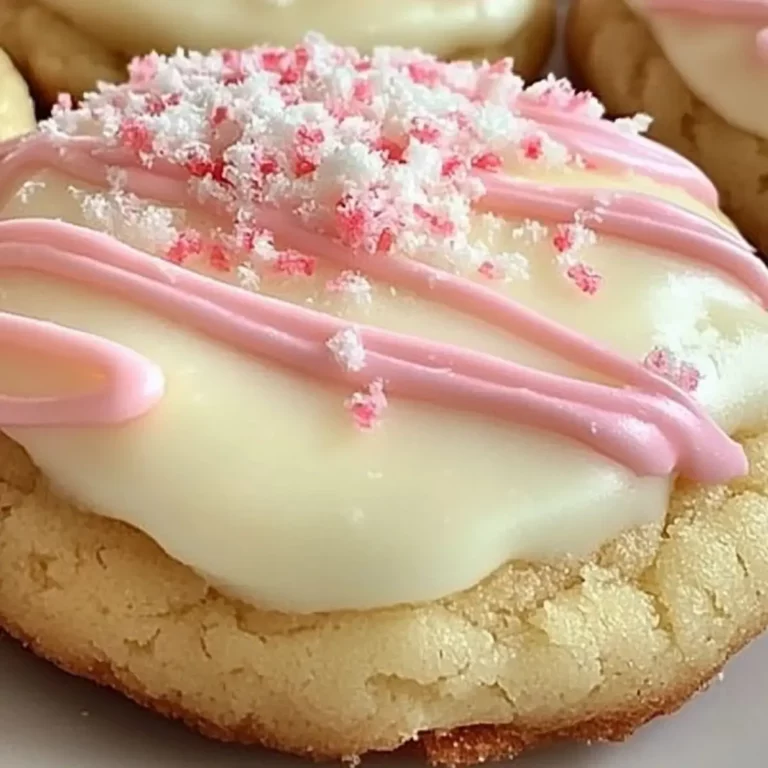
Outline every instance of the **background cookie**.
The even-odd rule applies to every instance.
[[[294,43],[312,28],[338,40],[361,47],[380,44],[414,45],[446,58],[484,58],[515,57],[517,70],[525,77],[533,77],[544,64],[553,46],[555,26],[555,0],[511,0],[498,17],[484,22],[482,30],[473,32],[466,20],[458,21],[440,38],[431,24],[412,24],[391,40],[384,30],[364,38],[354,24],[363,25],[364,19],[354,15],[342,21],[344,2],[327,3],[302,0],[302,11],[268,0],[250,0],[253,7],[269,14],[271,27],[263,27],[260,12],[244,16],[241,3],[193,1],[197,11],[181,21],[178,6],[164,1],[95,3],[88,0],[5,0],[0,6],[0,40],[32,86],[39,103],[50,106],[62,91],[78,95],[93,88],[97,81],[124,81],[126,66],[133,56],[154,50],[169,52],[180,46],[203,50],[215,47],[241,48],[257,42]],[[356,4],[363,16],[376,4],[390,16],[394,11],[391,3],[379,0]],[[479,0],[451,0],[447,7],[475,2]],[[290,23],[276,20],[291,13]]]
[[[178,717],[210,736],[304,752],[308,740],[317,745],[314,757],[350,755],[367,748],[390,749],[422,732],[421,746],[438,762],[461,763],[516,754],[529,746],[557,739],[620,739],[656,714],[673,710],[709,680],[729,656],[762,629],[768,619],[768,569],[763,544],[768,538],[768,435],[746,441],[752,474],[727,486],[704,488],[682,483],[672,498],[665,534],[657,551],[657,530],[635,531],[605,547],[597,561],[584,567],[563,563],[545,568],[512,563],[466,594],[436,603],[361,614],[341,613],[302,617],[263,612],[220,596],[189,570],[168,558],[147,537],[120,523],[81,512],[57,498],[20,449],[0,435],[0,625],[66,669],[121,690],[163,714]],[[508,724],[445,731],[470,718]]]
[[[570,14],[567,41],[571,66],[588,87],[593,90],[613,114],[645,112],[655,118],[649,134],[687,157],[700,166],[715,183],[721,194],[723,208],[743,231],[765,254],[768,249],[768,141],[731,125],[695,96],[668,61],[643,22],[620,0],[575,0]]]
[[[34,108],[25,83],[5,53],[0,48],[0,142],[33,129],[35,125]]]

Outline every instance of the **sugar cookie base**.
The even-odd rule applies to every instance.
[[[470,591],[437,603],[372,612],[301,616],[263,612],[229,599],[208,587],[191,570],[171,560],[144,535],[120,523],[76,509],[56,497],[19,447],[0,435],[0,625],[40,654],[71,672],[115,688],[148,707],[219,739],[261,745],[321,759],[348,756],[413,744],[435,763],[462,764],[515,755],[531,747],[555,740],[622,739],[653,716],[673,711],[716,674],[726,660],[768,624],[768,434],[745,442],[752,462],[751,475],[728,486],[702,488],[682,483],[673,496],[664,532],[651,528],[630,532],[605,547],[592,563],[510,564]]]

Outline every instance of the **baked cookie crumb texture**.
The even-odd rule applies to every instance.
[[[572,4],[568,28],[569,59],[584,84],[596,92],[613,115],[642,111],[654,116],[649,135],[677,150],[704,169],[719,189],[724,210],[763,253],[768,253],[768,104],[768,11],[762,3],[737,0],[732,2],[684,0],[577,0]]]
[[[379,49],[369,57],[314,36],[291,48],[267,47],[135,59],[126,85],[103,85],[76,108],[63,96],[37,134],[0,146],[0,625],[41,655],[212,736],[320,758],[346,757],[415,743],[435,763],[464,764],[508,756],[557,739],[623,738],[644,722],[679,706],[768,623],[768,316],[768,271],[717,208],[715,189],[693,164],[643,137],[647,115],[606,122],[600,102],[553,77],[526,87],[509,62],[444,64],[415,50]]]
[[[30,82],[41,105],[51,106],[62,91],[78,96],[93,89],[98,81],[121,82],[130,57],[156,51],[171,53],[179,46],[200,50],[246,47],[255,43],[295,44],[309,31],[320,32],[339,43],[366,49],[382,44],[418,47],[445,58],[495,59],[510,56],[515,58],[515,70],[528,79],[538,75],[553,47],[555,26],[555,0],[447,0],[436,5],[430,0],[398,0],[387,2],[380,0],[292,0],[288,2],[261,0],[211,2],[191,0],[196,12],[179,15],[178,5],[167,0],[144,0],[103,3],[86,0],[5,0],[0,6],[0,47],[5,47]],[[398,7],[407,5],[410,12],[402,13]]]

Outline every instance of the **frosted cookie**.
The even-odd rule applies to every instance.
[[[0,141],[2,141],[34,129],[35,125],[34,108],[26,84],[4,52],[0,48]]]
[[[610,111],[618,115],[642,110],[655,118],[649,134],[687,156],[706,171],[720,190],[723,208],[762,252],[768,252],[768,49],[768,4],[755,0],[578,0],[572,7],[569,29],[570,61],[585,83],[601,97]]]
[[[37,134],[0,149],[0,624],[40,654],[215,737],[330,759],[416,743],[436,763],[463,764],[512,755],[551,739],[621,739],[650,718],[679,706],[768,622],[768,316],[768,272],[716,207],[716,190],[692,164],[640,135],[647,118],[603,121],[600,103],[553,78],[526,88],[507,62],[445,65],[419,53],[382,48],[369,58],[312,37],[293,49],[268,48],[136,60],[129,85],[102,87],[75,110],[63,100]]]
[[[319,32],[342,44],[367,50],[381,44],[420,48],[443,58],[495,59],[510,56],[515,58],[515,70],[528,79],[540,72],[553,46],[555,19],[554,0],[394,0],[254,0],[190,0],[182,7],[170,0],[117,0],[107,3],[90,0],[6,0],[0,6],[0,41],[15,59],[43,103],[52,105],[61,91],[79,95],[94,88],[97,81],[121,82],[128,62],[134,56],[156,50],[172,54],[178,46],[199,50],[224,47],[240,48],[257,43],[294,45],[309,31]]]

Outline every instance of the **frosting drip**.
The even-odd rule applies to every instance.
[[[0,148],[0,348],[0,426],[25,447],[55,485],[84,505],[139,526],[173,555],[234,594],[285,611],[367,608],[435,598],[472,585],[507,559],[586,554],[626,527],[661,519],[675,474],[706,482],[724,481],[745,472],[745,456],[725,432],[764,422],[768,274],[739,235],[713,212],[713,188],[692,165],[636,135],[636,122],[600,123],[593,103],[552,80],[522,92],[507,68],[470,70],[386,51],[373,64],[353,58],[354,72],[387,73],[390,93],[404,92],[379,106],[366,85],[354,85],[355,100],[332,119],[299,103],[284,52],[274,80],[263,80],[246,55],[275,60],[260,49],[253,54],[138,61],[131,86],[108,87],[82,110],[61,109],[45,133]],[[406,128],[380,135],[355,112],[408,110],[424,79],[442,102],[423,114],[397,117]],[[310,41],[305,89],[316,89],[317,61],[337,50]],[[39,392],[31,371],[46,356],[60,392]],[[253,102],[226,101],[238,89],[267,89]],[[506,114],[477,106],[475,87]],[[195,123],[214,134],[202,152]],[[346,151],[345,185],[337,186],[338,162]],[[203,97],[205,77],[226,82]],[[177,100],[185,77],[196,85]]]
[[[693,92],[724,119],[736,126],[764,138],[768,137],[768,3],[763,0],[627,0],[631,7],[646,19],[657,41],[670,61]]]

